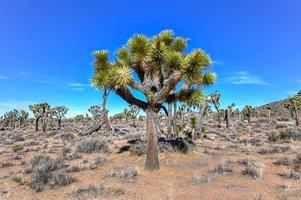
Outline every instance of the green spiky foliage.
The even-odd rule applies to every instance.
[[[248,105],[246,105],[242,111],[244,117],[247,118],[247,119],[250,124],[252,116],[256,113],[255,107],[254,109],[252,106]]]
[[[58,129],[62,128],[61,127],[61,123],[63,118],[65,118],[65,116],[69,110],[67,107],[63,106],[57,106],[53,108],[53,114],[56,118],[58,123]]]
[[[299,92],[298,93],[298,94],[292,97],[289,97],[287,101],[284,102],[284,107],[288,109],[289,111],[289,112],[293,113],[294,119],[295,117],[296,125],[297,126],[299,126],[300,122],[299,124],[298,111],[300,111],[301,109],[301,91]]]
[[[32,112],[35,118],[35,130],[38,131],[39,123],[40,120],[42,120],[42,131],[45,132],[47,127],[47,119],[49,116],[50,109],[50,105],[47,103],[37,103],[39,104],[30,105],[29,108]]]
[[[141,110],[138,106],[134,105],[129,105],[129,112],[132,118],[132,122],[133,120],[132,124],[135,128],[136,126],[136,119]]]
[[[187,39],[180,37],[175,37],[173,31],[166,30],[150,38],[141,34],[137,34],[128,40],[127,44],[117,50],[115,60],[109,61],[108,51],[103,50],[94,52],[95,60],[95,69],[92,83],[96,86],[109,88],[131,105],[135,105],[147,112],[147,125],[148,145],[147,156],[145,166],[146,169],[159,169],[157,135],[157,114],[165,102],[173,102],[178,101],[185,102],[189,100],[196,90],[200,90],[203,86],[213,84],[215,79],[215,75],[207,70],[206,70],[211,64],[210,56],[201,49],[196,49],[187,54],[185,50],[187,46]],[[141,99],[134,95],[133,90],[137,90],[146,97]]]

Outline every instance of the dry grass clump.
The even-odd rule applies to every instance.
[[[2,168],[6,168],[14,166],[14,164],[9,162],[0,162],[0,170]]]
[[[147,147],[145,142],[137,140],[138,141],[130,145],[129,152],[133,155],[141,156],[142,155],[146,154]]]
[[[245,166],[245,171],[244,169],[243,174],[248,175],[256,179],[257,178],[262,178],[264,174],[264,167],[266,167],[262,164],[255,161],[245,159],[240,161],[239,162]]]
[[[33,174],[32,175],[33,179],[32,180],[31,187],[37,191],[38,192],[43,190],[46,185],[48,185],[52,188],[54,187],[58,187],[68,185],[74,182],[76,180],[71,175],[64,173],[60,170],[64,168],[64,161],[63,157],[59,157],[55,159],[51,159],[49,156],[45,155],[38,155],[34,157],[33,158],[30,163],[30,167]]]
[[[90,185],[86,188],[80,188],[76,190],[74,190],[71,194],[71,196],[80,200],[93,199],[105,198],[110,197],[117,197],[124,194],[124,191],[121,189],[117,189],[109,187],[105,187],[102,185],[99,186],[99,187],[92,185]]]
[[[274,164],[279,165],[286,165],[288,166],[293,164],[294,162],[294,158],[291,156],[285,156],[281,158],[274,162]]]
[[[10,179],[18,183],[22,182],[22,178],[20,174],[12,174],[10,177]]]
[[[138,171],[137,167],[129,166],[119,169],[112,169],[108,175],[108,176],[113,177],[117,177],[120,181],[125,182],[134,182],[136,179],[138,175]]]
[[[263,142],[262,141],[260,138],[252,138],[250,139],[246,139],[240,140],[240,143],[242,143],[246,145],[251,144],[249,145],[256,146],[261,146]]]
[[[288,179],[301,180],[301,173],[299,172],[294,171],[296,170],[289,170],[291,171],[287,171],[280,174],[280,176],[286,179]]]
[[[231,164],[231,161],[227,160],[228,161],[224,161],[217,165],[216,169],[215,167],[214,170],[212,172],[216,174],[220,174],[229,173],[233,172]]]
[[[109,153],[110,151],[107,141],[102,139],[88,138],[86,139],[84,139],[79,142],[76,147],[76,152],[83,153],[89,153],[98,152],[105,153]]]
[[[300,141],[301,139],[301,128],[297,127],[293,128],[288,128],[278,133],[274,132],[270,135],[268,139],[271,141],[276,142],[280,140],[288,140],[292,139],[296,141]]]
[[[196,172],[192,178],[192,183],[197,184],[202,184],[209,183],[211,182],[213,178],[212,174],[196,174]]]
[[[276,145],[278,146],[274,145],[276,146],[272,146],[272,148],[265,148],[259,149],[258,153],[263,154],[279,153],[283,153],[291,151],[293,149],[289,146],[280,146]]]
[[[20,133],[11,133],[7,135],[8,139],[9,139],[16,142],[23,141],[24,141],[24,139]]]

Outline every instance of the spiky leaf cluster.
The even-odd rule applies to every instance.
[[[137,34],[130,38],[126,44],[121,48],[117,50],[115,60],[110,61],[108,51],[105,50],[95,51],[94,74],[92,80],[92,84],[96,87],[101,89],[108,88],[112,89],[120,96],[129,103],[137,106],[143,109],[150,107],[154,108],[158,108],[165,102],[171,102],[180,100],[185,101],[191,98],[195,99],[191,101],[194,103],[196,99],[200,99],[201,94],[192,92],[198,90],[203,86],[209,85],[214,83],[216,77],[214,73],[208,72],[207,68],[211,65],[210,57],[201,49],[192,50],[190,53],[186,53],[187,43],[187,39],[180,37],[175,37],[173,30],[166,30],[150,38],[141,34]],[[142,92],[146,98],[146,101],[138,99],[133,94],[133,89]],[[182,85],[179,89],[175,90],[178,84]]]

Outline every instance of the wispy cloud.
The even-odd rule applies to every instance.
[[[84,91],[85,89],[86,88],[90,86],[87,84],[80,83],[76,82],[71,82],[66,84],[70,89],[71,89],[75,91]]]
[[[218,60],[212,60],[212,64],[215,65],[224,65],[226,64],[222,61]]]
[[[6,76],[0,76],[0,80],[7,80],[9,78]]]
[[[238,85],[245,84],[262,85],[271,85],[267,82],[261,77],[257,75],[252,74],[246,71],[239,71],[241,72],[237,72],[233,75],[225,78],[224,79],[225,82],[234,84]]]

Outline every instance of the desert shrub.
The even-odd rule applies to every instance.
[[[243,174],[248,175],[256,179],[256,178],[260,178],[263,177],[264,171],[264,166],[263,164],[252,161],[247,161],[245,164],[245,171],[244,169]]]
[[[301,140],[301,128],[289,128],[285,130],[280,132],[280,139],[288,139]]]
[[[69,175],[59,171],[60,170],[65,167],[64,166],[64,161],[63,157],[59,157],[55,159],[51,159],[48,155],[40,155],[34,156],[30,162],[31,171],[33,172],[33,176],[32,174],[33,179],[31,184],[32,188],[36,190],[38,192],[42,190],[43,190],[45,185],[48,185],[52,187],[60,186],[64,186],[70,184],[76,180],[73,177]]]
[[[28,140],[30,141],[26,141],[24,144],[24,146],[36,146],[40,144],[38,141],[32,140]]]
[[[81,188],[76,190],[71,193],[71,196],[81,200],[92,199],[105,198],[110,196],[115,197],[124,194],[124,192],[122,189],[118,189],[107,187],[102,186],[104,185],[100,185],[99,187],[91,185],[86,188]]]
[[[119,169],[115,169],[111,170],[108,176],[113,177],[117,177],[120,181],[127,182],[134,182],[136,179],[138,175],[138,171],[137,167],[129,166]]]
[[[108,144],[106,140],[90,138],[82,140],[77,144],[76,148],[76,151],[80,153],[91,153],[96,152],[109,153],[110,151]]]
[[[130,145],[129,152],[133,155],[141,156],[142,155],[146,154],[147,147],[145,142],[137,140],[138,141]]]
[[[10,177],[10,179],[18,183],[22,182],[22,178],[20,174],[12,174]]]
[[[279,165],[292,165],[294,162],[294,158],[293,158],[290,156],[287,156],[283,157],[274,162],[274,164]]]
[[[272,142],[276,142],[280,140],[280,134],[277,132],[273,132],[269,135],[268,140]]]
[[[263,148],[258,151],[258,153],[262,154],[277,153],[283,153],[291,151],[291,147],[289,146],[272,146],[272,148]]]
[[[242,143],[246,145],[251,144],[253,146],[261,146],[262,144],[262,142],[260,138],[252,138],[250,139],[246,139],[240,140],[240,143]]]
[[[18,152],[24,149],[24,145],[22,144],[17,144],[12,147],[13,152]]]
[[[6,168],[14,166],[14,164],[9,162],[0,162],[0,170],[2,168]]]
[[[295,170],[289,170],[291,171],[287,171],[280,174],[280,176],[286,179],[288,179],[301,180],[301,173],[299,172],[293,171]]]
[[[213,173],[218,174],[230,173],[233,172],[231,165],[231,162],[229,161],[223,161],[214,168]]]
[[[109,161],[105,158],[96,157],[91,164],[90,163],[89,169],[95,169],[100,166],[102,166],[108,162]]]
[[[192,183],[199,184],[203,184],[208,183],[212,181],[213,177],[211,174],[196,174],[196,172],[192,178]]]
[[[74,140],[75,137],[74,134],[70,133],[62,133],[58,135],[54,138],[58,138],[64,141],[70,141]]]
[[[24,139],[21,134],[17,133],[12,133],[8,135],[8,139],[15,141],[15,142],[24,141]]]

